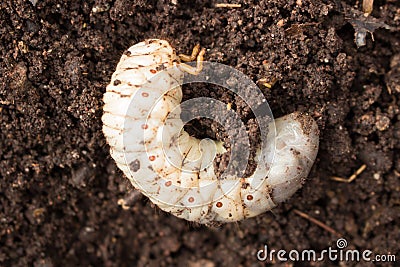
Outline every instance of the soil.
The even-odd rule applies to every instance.
[[[348,242],[347,248],[372,251],[376,254],[395,254],[400,260],[400,153],[400,2],[395,0],[375,0],[372,16],[391,29],[377,28],[372,36],[367,33],[366,46],[357,48],[354,39],[355,30],[349,20],[354,19],[361,7],[360,1],[290,0],[234,2],[242,5],[237,8],[219,8],[214,1],[131,1],[123,0],[67,1],[44,0],[18,1],[5,0],[0,3],[0,128],[0,266],[263,266],[269,262],[257,261],[256,253],[266,245],[272,250],[313,249],[320,252],[330,246],[336,248],[337,235],[298,215],[300,210],[340,233]],[[258,83],[276,118],[297,110],[313,115],[321,130],[320,149],[316,162],[304,186],[289,200],[272,211],[251,219],[214,228],[189,223],[161,211],[135,191],[109,156],[109,149],[101,130],[102,96],[119,59],[125,48],[147,38],[167,39],[179,53],[188,53],[197,42],[207,49],[206,60],[223,63],[241,71]],[[320,262],[295,262],[294,266],[354,266],[357,262],[326,261]],[[363,163],[368,167],[352,183],[343,183],[332,180],[331,176],[350,177]],[[217,126],[205,120],[196,122],[196,129],[208,136],[212,135]],[[197,97],[200,91],[186,88],[185,98]],[[234,100],[234,109],[246,113],[240,100]],[[364,261],[358,266],[368,266]],[[214,94],[223,99],[223,94]]]

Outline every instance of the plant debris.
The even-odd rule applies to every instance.
[[[358,48],[366,45],[366,36],[369,32],[373,41],[374,41],[373,33],[376,29],[380,28],[384,28],[389,30],[393,30],[390,26],[378,19],[368,15],[368,13],[365,13],[347,6],[345,9],[345,18],[353,27],[355,31],[354,36],[354,40]]]

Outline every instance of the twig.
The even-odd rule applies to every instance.
[[[295,213],[303,218],[304,218],[317,225],[327,231],[339,237],[342,237],[343,235],[339,233],[332,228],[328,226],[322,222],[312,217],[307,214],[300,211],[296,209],[294,209],[294,211]]]
[[[241,6],[241,4],[236,4],[222,3],[218,3],[214,5],[216,6],[214,7],[219,8],[240,8]]]
[[[335,181],[347,183],[350,183],[357,178],[357,176],[361,174],[366,168],[367,167],[366,164],[363,164],[360,168],[355,171],[349,178],[343,178],[335,176],[332,176],[331,179]]]

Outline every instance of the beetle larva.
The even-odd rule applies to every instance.
[[[182,99],[181,84],[184,72],[198,74],[202,68],[202,58],[205,51],[196,46],[191,56],[177,55],[166,40],[150,39],[132,46],[123,54],[104,95],[103,131],[109,145],[111,156],[133,185],[163,210],[190,221],[206,224],[232,222],[255,216],[271,209],[279,203],[287,199],[299,189],[309,173],[317,154],[319,141],[319,131],[316,123],[311,117],[296,112],[275,120],[275,131],[268,132],[266,149],[258,152],[255,160],[261,166],[248,178],[227,176],[222,179],[216,176],[212,162],[215,156],[226,152],[221,141],[201,140],[191,136],[182,129],[183,125],[178,107]],[[181,62],[194,60],[197,55],[197,67],[193,68]],[[163,150],[168,150],[168,156]]]

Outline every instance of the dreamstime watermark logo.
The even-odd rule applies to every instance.
[[[127,165],[135,159],[129,158],[130,151],[141,152],[144,156],[140,160],[140,166],[149,166],[150,171],[135,180],[135,184],[144,192],[149,194],[159,202],[169,205],[178,205],[176,199],[166,194],[158,194],[159,189],[158,185],[167,183],[169,192],[185,192],[189,195],[198,196],[196,200],[214,191],[214,197],[190,203],[184,203],[186,207],[204,206],[230,192],[240,181],[239,177],[243,177],[248,165],[250,150],[248,130],[240,117],[233,108],[227,108],[227,104],[210,97],[198,97],[181,102],[182,96],[181,87],[186,84],[200,83],[222,88],[235,99],[239,96],[253,115],[258,127],[260,136],[258,163],[254,173],[265,173],[273,161],[275,149],[275,139],[267,140],[268,133],[275,133],[275,126],[271,110],[263,94],[256,84],[247,76],[241,72],[229,66],[213,62],[203,62],[203,68],[199,75],[191,75],[183,72],[177,67],[167,68],[153,76],[149,81],[139,87],[131,100],[125,117],[123,138],[124,146],[127,151],[125,161]],[[202,172],[204,176],[211,177],[212,165],[217,154],[221,154],[227,152],[220,142],[207,138],[196,141],[186,133],[183,128],[188,122],[200,118],[206,118],[216,122],[229,132],[230,152],[228,164],[218,179],[223,180],[232,180],[224,190],[215,190],[219,185],[217,179],[210,179],[198,186],[190,186],[191,177]],[[264,181],[265,175],[255,175],[249,182],[252,188],[258,188]],[[136,166],[131,171],[132,177],[136,177]],[[180,175],[179,179],[170,174]],[[182,181],[177,183],[172,181]]]
[[[264,245],[264,249],[258,250],[256,256],[259,261],[265,261],[274,262],[277,260],[281,262],[292,261],[323,261],[327,260],[332,261],[348,261],[346,262],[354,261],[361,262],[359,261],[374,262],[396,262],[396,255],[388,254],[376,254],[374,255],[373,251],[369,250],[345,249],[348,245],[347,240],[343,238],[339,238],[336,242],[336,248],[328,247],[328,249],[325,249],[318,253],[314,250],[310,249],[300,251],[298,250],[293,250],[287,251],[282,249],[280,250],[275,250],[273,249],[269,250],[267,245]]]

